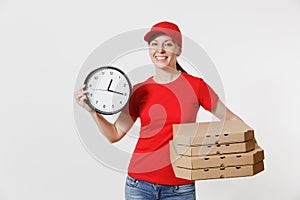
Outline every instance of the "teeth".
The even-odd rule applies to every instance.
[[[168,58],[164,56],[163,56],[156,56],[156,59],[159,60],[164,60]]]

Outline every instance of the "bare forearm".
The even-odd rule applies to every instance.
[[[218,102],[211,112],[218,118],[221,120],[239,120],[243,121],[240,117],[235,114],[230,110],[219,100]]]
[[[227,108],[225,114],[225,120],[239,120],[243,121],[240,117],[235,114],[230,110]]]
[[[103,116],[95,112],[91,112],[91,115],[92,117],[95,121],[99,129],[104,136],[112,143],[119,141],[120,137],[117,129],[115,125],[106,120]]]

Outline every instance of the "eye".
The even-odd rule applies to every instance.
[[[165,43],[165,46],[168,47],[172,47],[173,45],[173,43],[172,42],[169,42]]]
[[[159,45],[155,42],[152,42],[151,41],[150,46],[156,46]]]

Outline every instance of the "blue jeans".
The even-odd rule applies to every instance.
[[[125,190],[125,199],[128,200],[195,200],[195,183],[190,184],[171,186],[173,185],[162,185],[135,179],[129,176],[127,176]]]

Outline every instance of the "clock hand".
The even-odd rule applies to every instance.
[[[111,90],[107,90],[110,92],[117,93],[115,94],[125,95],[123,93]]]
[[[94,89],[90,88],[90,90],[96,90],[105,91],[112,92],[117,94],[124,95],[124,93],[119,92],[111,90],[98,89]]]
[[[108,92],[112,83],[113,79],[111,79],[107,89]]]
[[[90,88],[90,90],[98,90],[103,91],[107,91],[109,90],[99,89],[94,89]]]

